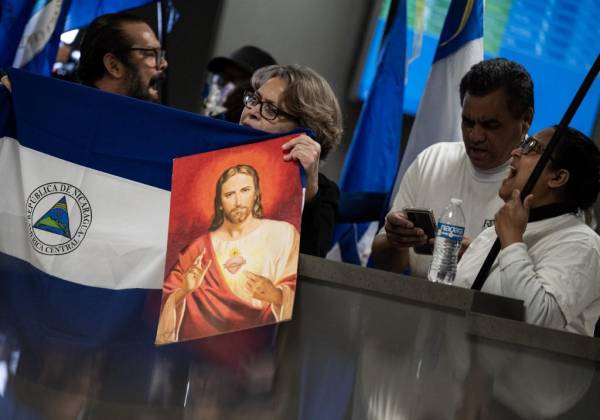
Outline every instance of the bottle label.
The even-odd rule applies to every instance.
[[[464,227],[457,226],[449,224],[438,223],[438,231],[437,235],[444,238],[454,241],[458,242],[462,241],[464,233]]]

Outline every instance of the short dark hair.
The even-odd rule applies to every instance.
[[[78,67],[77,74],[80,81],[84,84],[89,86],[93,86],[95,82],[103,77],[106,72],[103,60],[105,53],[113,53],[127,66],[132,66],[126,50],[132,46],[132,41],[124,29],[124,25],[130,23],[142,23],[147,24],[143,19],[128,13],[117,13],[103,15],[98,17],[89,25],[83,38],[80,50],[81,56]]]
[[[565,201],[575,204],[581,209],[585,209],[593,205],[600,190],[600,151],[590,138],[576,129],[567,126],[564,132],[562,138],[553,152],[552,158],[550,161],[550,166],[555,169],[566,169],[569,173],[569,178],[565,188]],[[558,127],[554,125],[554,130]]]
[[[208,231],[213,231],[219,228],[224,223],[224,212],[222,207],[221,198],[222,187],[225,182],[236,174],[243,174],[251,176],[253,179],[256,195],[256,199],[253,206],[252,211],[253,216],[259,219],[263,217],[263,210],[261,202],[261,197],[259,181],[259,177],[256,169],[249,165],[241,164],[229,168],[224,171],[216,183],[216,187],[214,203],[214,216]]]
[[[517,118],[522,117],[529,108],[534,109],[534,97],[533,92],[534,86],[530,75],[523,66],[513,61],[502,58],[495,58],[493,59],[485,60],[473,65],[470,69],[463,77],[460,84],[460,99],[462,104],[467,93],[476,96],[485,96],[499,89],[503,89],[508,98],[508,108],[512,115]]]

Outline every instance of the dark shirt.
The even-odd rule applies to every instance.
[[[320,173],[318,175],[318,191],[311,201],[305,204],[302,216],[301,227],[300,252],[310,255],[324,257],[328,251],[331,245],[339,203],[340,194],[338,186],[324,175]]]

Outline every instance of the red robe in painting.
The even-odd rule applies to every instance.
[[[180,255],[177,262],[166,278],[163,291],[163,306],[172,292],[181,287],[183,280],[183,275],[191,266],[196,258],[205,250],[203,262],[212,261],[201,285],[185,298],[185,309],[178,332],[173,341],[180,341],[251,328],[257,326],[275,323],[277,320],[273,312],[274,308],[269,303],[259,308],[243,300],[232,292],[224,278],[223,268],[217,259],[210,237],[210,232],[201,236],[191,243]],[[295,268],[297,264],[298,250],[297,243],[298,239],[297,231],[290,225],[284,222],[275,222],[280,224],[284,223],[292,228],[295,233],[293,242],[297,242],[291,248],[292,252],[286,252],[282,259],[289,259],[284,264],[294,267],[293,274],[277,279],[271,279],[276,287],[283,288],[294,293],[296,279]],[[161,343],[160,337],[156,342]]]

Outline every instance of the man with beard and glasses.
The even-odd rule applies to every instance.
[[[156,343],[163,344],[238,330],[290,319],[294,297],[299,245],[299,234],[295,227],[288,222],[263,218],[259,175],[252,166],[240,164],[226,169],[216,183],[213,219],[208,231],[189,244],[182,252],[165,280],[164,289],[165,299],[161,310]]]
[[[77,72],[79,80],[84,84],[105,91],[159,103],[160,97],[160,85],[165,76],[165,71],[168,65],[164,52],[154,32],[146,22],[134,15],[124,14],[109,14],[98,17],[90,24],[82,41],[81,48],[81,56]]]

